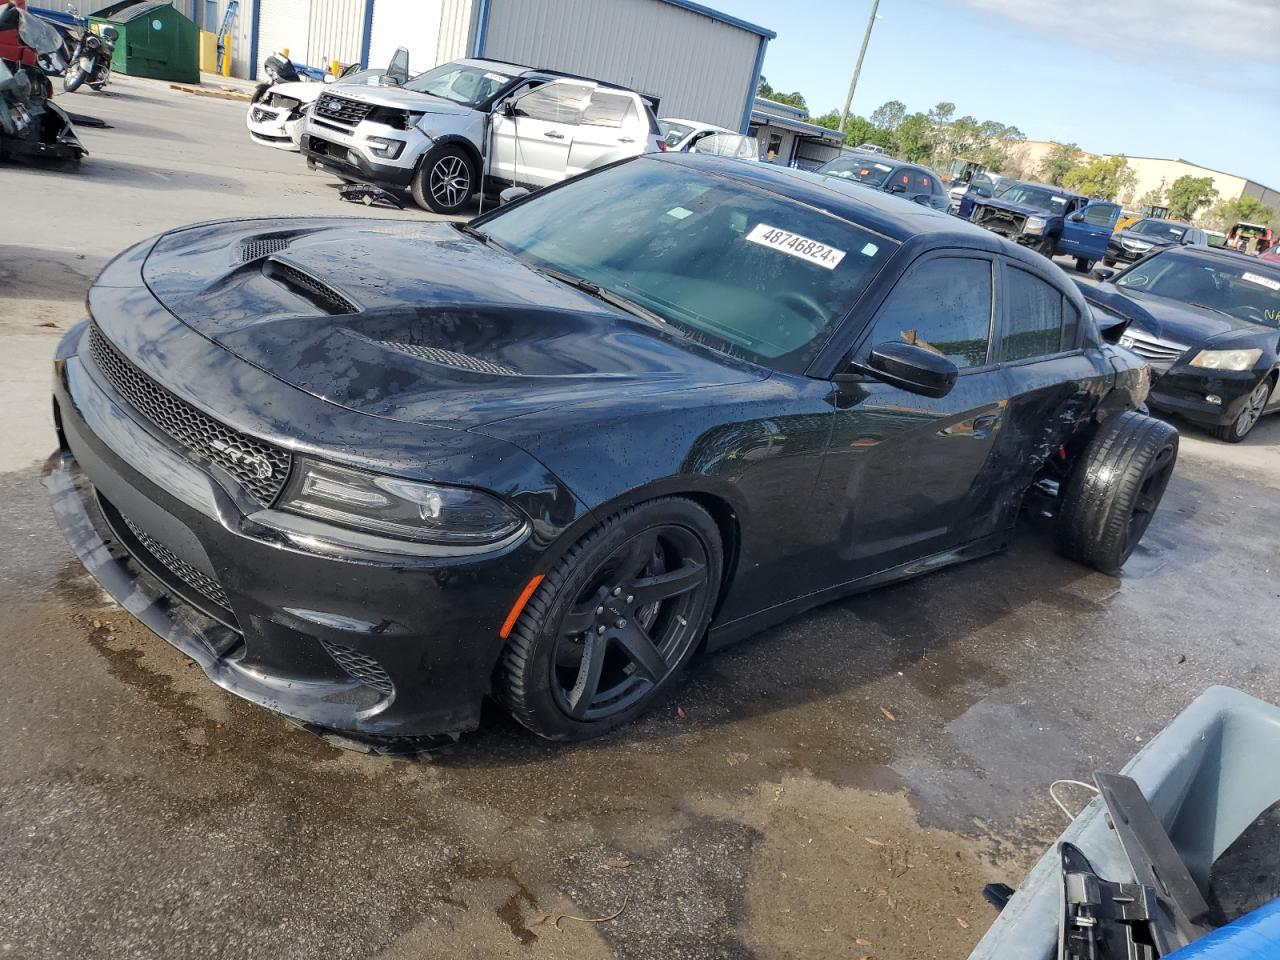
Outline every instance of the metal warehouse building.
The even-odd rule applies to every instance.
[[[252,71],[243,74],[255,78],[263,60],[275,50],[287,48],[294,59],[317,66],[334,59],[384,65],[398,46],[409,48],[412,73],[461,57],[476,56],[575,73],[629,87],[658,101],[661,115],[698,119],[745,131],[748,125],[765,48],[775,33],[687,0],[259,0],[241,4],[240,34],[249,21]],[[224,11],[226,0],[207,0],[204,6]],[[233,68],[249,67],[249,62],[236,55]]]

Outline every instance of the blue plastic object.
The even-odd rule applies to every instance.
[[[1232,923],[1169,955],[1165,960],[1280,960],[1280,898]]]

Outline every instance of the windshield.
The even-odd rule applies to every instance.
[[[405,83],[402,89],[432,95],[473,107],[490,99],[512,81],[512,77],[483,67],[457,63],[447,63],[420,74]]]
[[[1280,329],[1280,271],[1260,262],[1256,264],[1215,263],[1180,251],[1169,251],[1137,264],[1122,273],[1115,281],[1119,288],[1157,296],[1217,311],[1239,319]]]
[[[894,169],[891,165],[879,162],[846,158],[837,158],[819,167],[816,172],[821,175],[838,177],[873,186],[882,186]]]
[[[1016,183],[1011,185],[1000,194],[1000,198],[1007,202],[1024,205],[1040,210],[1055,212],[1060,212],[1065,208],[1068,198],[1063,195],[1054,193],[1047,189],[1026,184]]]
[[[675,147],[696,129],[692,126],[678,123],[668,120],[658,120],[660,135],[669,147]]]
[[[1141,221],[1129,228],[1129,232],[1171,241],[1180,241],[1185,234],[1187,228],[1182,225],[1166,221],[1153,219],[1149,219]]]
[[[477,226],[479,231],[535,268],[548,268],[586,280],[651,312],[679,333],[720,352],[791,373],[801,373],[897,244],[847,221],[784,197],[679,164],[641,158],[574,180],[501,211]]]

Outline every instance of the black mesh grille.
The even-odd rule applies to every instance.
[[[266,270],[269,276],[294,289],[323,308],[335,314],[346,314],[359,312],[358,306],[331,287],[310,275],[283,261],[273,259],[268,262]]]
[[[140,372],[107,340],[95,324],[90,329],[90,354],[95,364],[119,394],[141,413],[178,443],[199,457],[216,464],[228,473],[262,506],[269,506],[279,495],[287,479],[292,458],[288,451],[233,430],[181,400]]]
[[[372,105],[351,100],[332,94],[326,94],[319,99],[316,108],[317,115],[353,127],[361,122],[372,109]]]
[[[354,679],[386,695],[390,695],[394,688],[390,676],[377,661],[366,655],[341,645],[321,639],[320,642],[341,669]]]
[[[390,340],[376,341],[382,345],[398,351],[430,362],[473,372],[507,376],[518,376],[517,372],[509,368],[473,356],[435,347]]]
[[[135,524],[131,519],[121,516],[132,533],[151,556],[178,579],[212,602],[229,611],[230,607],[227,595],[218,582],[179,558]]]
[[[239,261],[245,263],[262,258],[281,251],[287,248],[290,242],[288,237],[266,237],[241,242]]]

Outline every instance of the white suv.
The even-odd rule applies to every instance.
[[[400,87],[329,87],[304,114],[299,145],[310,166],[329,170],[345,180],[409,189],[417,205],[438,213],[453,214],[464,208],[478,189],[493,194],[510,185],[542,187],[616,160],[665,148],[652,110],[636,92],[591,80],[488,60],[461,60],[441,65],[409,80]]]

